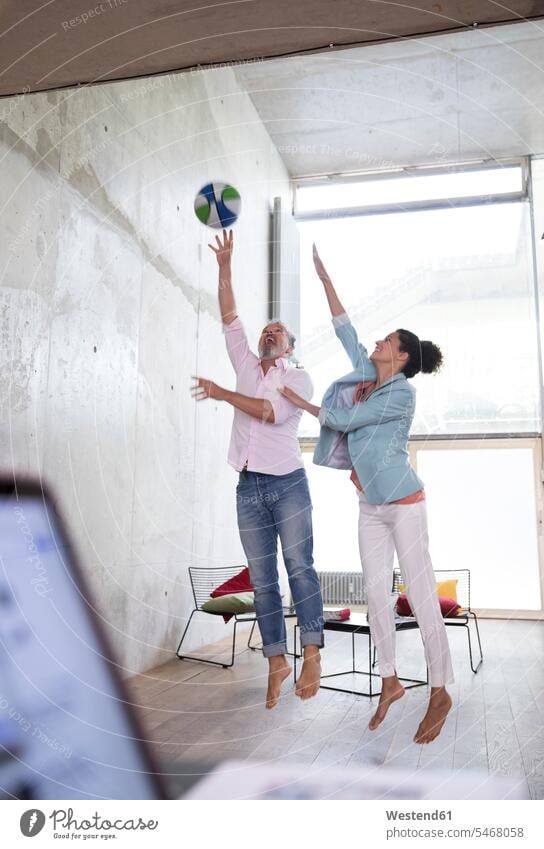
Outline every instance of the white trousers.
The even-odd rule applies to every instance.
[[[359,516],[359,543],[364,580],[368,603],[368,620],[378,656],[380,674],[383,678],[395,675],[395,618],[394,608],[397,596],[392,594],[394,554],[396,550],[407,597],[421,632],[431,687],[440,687],[454,681],[448,640],[436,590],[436,581],[428,548],[427,515],[425,501],[398,505],[390,504],[370,505],[363,492],[359,492],[360,511]]]

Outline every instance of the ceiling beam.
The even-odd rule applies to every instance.
[[[520,0],[514,4],[503,4],[489,0],[415,0],[411,5],[384,0],[225,0],[79,0],[4,0],[0,8],[0,96],[101,83],[209,66],[278,57],[454,31],[544,17],[544,0]]]

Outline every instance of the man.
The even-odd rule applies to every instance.
[[[312,398],[313,388],[308,373],[288,363],[296,339],[280,321],[272,321],[263,329],[259,342],[259,357],[250,350],[244,330],[237,314],[231,279],[232,232],[223,231],[223,240],[216,236],[217,246],[209,245],[216,255],[219,268],[219,302],[228,353],[237,376],[236,392],[229,391],[206,379],[197,376],[192,391],[197,400],[209,398],[230,403],[235,409],[228,461],[239,473],[237,492],[237,511],[239,531],[255,592],[255,606],[263,643],[263,652],[269,663],[269,671],[266,707],[273,708],[279,701],[282,682],[291,674],[291,668],[286,658],[286,630],[278,579],[277,556],[277,540],[279,536],[301,633],[304,661],[296,686],[296,695],[305,700],[318,692],[321,672],[319,650],[323,645],[323,611],[319,580],[313,565],[312,509],[307,481],[297,437],[297,432],[301,411],[279,393],[285,385],[308,400]]]

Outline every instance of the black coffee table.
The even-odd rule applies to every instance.
[[[321,685],[323,689],[332,690],[371,698],[380,694],[381,688],[373,689],[373,678],[381,679],[380,674],[372,672],[372,654],[373,642],[366,613],[352,613],[349,620],[341,621],[325,621],[324,630],[337,632],[350,633],[352,637],[352,666],[350,670],[322,675],[321,680],[350,675],[362,675],[368,677],[369,684],[368,691],[363,691],[328,685]],[[368,671],[357,669],[355,665],[355,639],[356,633],[368,637]],[[418,625],[415,619],[411,617],[396,617],[395,621],[396,631],[418,630]],[[428,685],[428,669],[426,680],[398,677],[406,689]],[[299,625],[296,623],[294,631],[295,654],[294,659],[294,675],[296,681],[297,673],[297,658],[301,656],[296,652],[297,642],[299,638]]]

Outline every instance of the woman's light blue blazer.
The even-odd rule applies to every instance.
[[[354,370],[332,383],[324,395],[319,418],[321,425],[320,435],[314,454],[314,464],[342,469],[355,468],[369,504],[384,504],[403,498],[423,488],[423,483],[410,465],[407,445],[415,408],[415,390],[402,373],[396,375],[373,392],[366,401],[353,405],[353,394],[358,382],[376,379],[376,370],[364,346],[358,342],[357,334],[347,314],[332,318],[336,333],[351,361]]]

